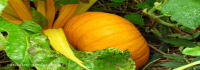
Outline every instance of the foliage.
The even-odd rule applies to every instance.
[[[183,1],[175,0],[168,0],[170,1],[166,4],[164,4],[162,9],[161,10],[162,13],[166,14],[171,16],[171,20],[173,21],[177,21],[179,25],[180,24],[184,26],[192,29],[196,29],[200,24],[200,10],[199,5],[200,7],[200,1],[198,0],[181,0]]]
[[[124,17],[128,20],[135,24],[137,24],[141,26],[145,25],[144,24],[144,20],[141,15],[134,13],[130,13],[132,14],[126,14]]]
[[[1,45],[6,47],[4,47],[4,48],[9,58],[13,60],[21,69],[24,69],[29,70],[31,66],[33,66],[37,68],[35,69],[42,70],[48,69],[59,70],[67,69],[72,70],[84,70],[84,69],[74,62],[68,59],[61,54],[50,48],[50,44],[47,36],[41,34],[41,27],[37,24],[36,24],[32,21],[25,21],[19,26],[15,24],[10,23],[6,21],[0,21],[0,30],[4,31],[8,33],[8,45],[7,43],[2,35],[0,37]],[[118,69],[133,70],[135,69],[135,65],[129,52],[130,51],[121,51],[117,49],[108,49],[91,52],[78,51],[74,50],[74,51],[77,57],[84,61],[84,63],[90,70],[107,69],[105,70]],[[18,46],[18,48],[15,47]]]
[[[57,0],[55,3],[55,5],[60,5],[61,6],[67,4],[79,4],[79,0]]]

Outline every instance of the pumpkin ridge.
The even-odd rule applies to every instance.
[[[93,42],[88,43],[89,45],[94,44],[96,44],[94,43],[104,39],[108,38],[115,35],[119,33],[129,32],[133,29],[130,30],[127,30],[114,33],[113,33],[110,35],[104,36],[100,38],[98,39],[100,40],[91,41]],[[130,40],[132,40],[141,36],[142,35],[139,35],[135,37],[131,37],[134,38]],[[81,44],[76,45],[79,46]],[[87,46],[86,44],[85,46]]]
[[[142,39],[141,35],[138,35],[137,37],[130,40],[119,43],[118,43],[114,45],[118,45],[116,46],[114,47],[119,48],[117,46],[122,46],[120,45],[126,44],[131,42],[132,44],[135,43],[133,44],[137,43],[137,41],[135,42],[134,40],[138,40]],[[131,47],[133,46],[131,46],[125,48],[129,49],[127,48]],[[127,49],[123,49],[122,51],[126,50]],[[142,44],[144,44],[143,42]],[[136,39],[136,38],[137,38],[138,39]],[[144,40],[144,42],[145,42],[145,41]],[[123,48],[124,48],[124,47],[123,46]]]
[[[73,41],[76,42],[81,40],[79,39],[81,39],[86,35],[90,33],[95,32],[95,30],[98,30],[100,28],[111,27],[107,30],[112,29],[112,26],[107,26],[110,25],[117,25],[115,24],[106,24],[108,25],[103,25],[95,28],[93,29],[89,29],[86,31],[84,31],[86,32],[81,35],[78,35],[80,36],[76,38],[78,39]],[[128,28],[130,29],[125,28],[123,29],[119,29],[122,31],[116,31],[114,32],[114,31],[108,35],[104,35],[107,36],[109,36],[114,33],[118,33],[121,32],[130,30],[130,31],[134,29],[132,28]],[[124,30],[125,29],[127,30]]]
[[[68,28],[70,32],[68,33],[72,34],[70,38],[74,38],[74,32],[76,32],[77,30],[81,30],[79,29],[79,26],[82,26],[84,22],[84,24],[86,24],[86,22],[92,22],[90,21],[92,19],[95,19],[91,17],[91,18],[88,19],[82,19],[82,20],[79,20],[80,18],[76,18],[77,20],[79,20],[78,22],[73,23],[71,26],[69,26],[69,28]],[[82,18],[87,17],[90,15],[91,16],[91,15],[95,15],[95,16],[92,17],[98,17],[95,14],[89,14],[89,15],[84,16]],[[96,20],[93,20],[93,21],[96,21]],[[70,21],[69,23],[71,23]],[[73,43],[74,41],[72,41]],[[71,21],[74,22],[74,21]],[[75,20],[76,21],[76,20]],[[81,22],[81,23],[80,22]],[[72,40],[73,40],[73,39]]]
[[[138,59],[144,55],[147,55],[145,53],[141,53],[141,51],[142,51],[148,47],[144,46],[140,48],[136,51],[131,51],[134,52],[138,52],[136,53],[131,54],[133,55],[139,53],[142,55],[139,55],[136,57],[133,58]],[[142,44],[146,43],[145,40]],[[143,46],[141,45],[140,45],[138,46]],[[132,49],[134,49],[133,47]],[[130,49],[131,49],[131,48],[130,47]]]

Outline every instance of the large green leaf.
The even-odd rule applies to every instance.
[[[30,64],[28,53],[27,51],[29,46],[28,47],[28,43],[29,39],[28,41],[29,36],[25,31],[16,24],[11,23],[6,21],[0,21],[0,30],[2,30],[8,33],[8,38],[7,36],[8,43],[9,44],[5,46],[5,50],[8,57],[18,65],[19,65],[21,69],[26,69],[28,70],[30,66],[31,62]]]
[[[169,0],[167,4],[163,5],[162,9],[161,10],[162,13],[169,15],[171,15],[171,20],[173,21],[177,21],[178,23],[179,24],[180,24],[186,27],[193,29],[197,28],[200,24],[200,0]]]
[[[77,57],[82,60],[87,67],[91,70],[135,70],[135,64],[132,59],[131,56],[131,55],[128,50],[124,51],[118,50],[119,49],[107,48],[109,49],[100,50],[93,52],[89,52],[77,51],[75,52]],[[72,64],[67,64],[67,65],[69,68],[69,70],[85,70],[79,66],[75,63],[71,61],[67,63],[71,63]]]

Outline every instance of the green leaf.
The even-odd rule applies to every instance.
[[[200,60],[200,57],[196,57],[190,62],[194,62]]]
[[[0,34],[0,50],[5,48],[5,47],[8,43],[4,36],[1,34],[1,31]]]
[[[47,36],[39,34],[34,34],[30,36],[30,48],[28,50],[30,57],[30,61],[31,59],[32,65],[33,65],[39,70],[45,70],[47,65],[53,60],[57,58],[56,55],[56,53],[52,50],[51,50],[49,41],[48,40]]]
[[[118,3],[122,3],[126,0],[110,0],[110,1]]]
[[[194,48],[186,48],[181,52],[184,54],[192,56],[200,56],[200,47],[196,47]]]
[[[33,21],[39,23],[39,25],[43,27],[47,26],[48,22],[48,21],[41,13],[37,11],[33,8],[31,8],[32,10]]]
[[[8,43],[9,44],[5,46],[5,50],[8,57],[18,65],[19,65],[20,68],[23,69],[29,70],[30,68],[30,64],[32,63],[30,63],[28,54],[27,49],[29,47],[28,45],[28,41],[29,35],[21,28],[16,24],[11,23],[6,21],[0,21],[0,30],[2,30],[8,33],[7,39]],[[25,64],[27,65],[24,65]]]
[[[108,7],[119,7],[123,4],[120,3],[108,3]]]
[[[37,0],[31,0],[29,1],[35,2],[39,1]],[[45,0],[40,0],[43,1],[47,1]]]
[[[200,24],[200,0],[180,0],[182,1],[178,0],[169,0],[167,4],[163,5],[163,8],[161,10],[162,13],[169,15],[171,15],[171,20],[173,21],[177,21],[179,25],[180,24],[184,26],[192,29],[196,29]]]
[[[176,68],[187,64],[186,62],[182,62],[170,61],[172,62],[167,62],[159,65],[166,67],[172,68]]]
[[[88,67],[91,70],[118,70],[116,69],[123,70],[135,70],[135,65],[132,59],[131,55],[128,50],[124,51],[124,52],[117,49],[109,48],[108,49],[100,50],[92,52],[75,51],[75,55],[84,62],[84,65]],[[68,67],[68,70],[85,70],[82,68],[77,64],[70,60],[70,61],[67,62],[63,64]]]
[[[8,2],[8,0],[0,0],[0,15],[2,13],[3,9],[7,6]]]
[[[163,56],[170,59],[174,59],[180,61],[184,61],[186,58],[183,56],[176,54],[167,54]]]
[[[167,35],[170,37],[181,37],[181,34],[176,33],[174,34]]]
[[[145,2],[139,3],[135,5],[139,8],[143,8],[142,9],[148,8],[148,9],[153,7],[154,6],[154,2],[156,2],[156,0],[146,0]]]
[[[136,13],[130,13],[132,14],[128,14],[124,16],[125,18],[135,24],[137,24],[141,26],[145,25],[144,24],[144,20],[141,15],[140,15]]]
[[[163,39],[164,42],[178,46],[192,47],[196,46],[197,45],[191,42],[191,41],[180,39]]]
[[[41,26],[32,21],[23,21],[20,25],[21,29],[22,28],[28,32],[32,33],[30,34],[35,33],[41,33],[42,31],[42,30]]]
[[[55,5],[57,5],[61,6],[67,4],[79,4],[79,0],[57,0],[56,2],[55,0]]]
[[[77,57],[79,57],[90,70],[118,70],[116,69],[123,70],[133,70],[135,69],[135,65],[131,57],[131,55],[128,50],[124,51],[124,52],[117,49],[108,48],[108,49],[101,50],[93,52],[85,52],[79,51],[76,53]]]
[[[194,39],[199,37],[200,35],[200,31],[196,32],[193,34],[193,37]]]

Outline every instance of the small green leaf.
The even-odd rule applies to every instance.
[[[200,0],[180,0],[182,1],[178,0],[169,0],[167,4],[163,5],[163,8],[161,10],[162,13],[169,15],[171,15],[171,20],[173,21],[177,21],[179,25],[180,24],[184,26],[192,29],[196,29],[200,24]]]
[[[148,8],[148,9],[153,7],[154,6],[154,2],[156,2],[156,0],[146,0],[145,2],[139,3],[135,5],[139,8],[143,8],[142,9]]]
[[[118,3],[122,3],[126,0],[110,0],[110,1]]]
[[[184,54],[192,56],[200,56],[200,47],[196,47],[194,48],[186,48],[181,52]]]
[[[32,21],[23,21],[20,25],[20,27],[29,32],[34,33],[41,33],[42,31],[42,30],[41,26]]]
[[[190,62],[194,62],[200,60],[200,59],[199,55],[198,57],[196,57]]]
[[[38,23],[39,25],[43,27],[47,26],[48,22],[48,21],[41,13],[37,11],[33,8],[31,8],[32,10],[33,21]]]
[[[136,13],[130,13],[132,14],[128,14],[124,16],[125,18],[135,24],[137,24],[141,26],[145,25],[144,24],[144,20],[141,15],[140,15]]]
[[[176,54],[167,54],[163,56],[170,59],[174,59],[180,61],[184,61],[186,58],[183,56]]]
[[[56,2],[55,0],[55,5],[57,5],[61,6],[67,4],[79,4],[79,0],[57,0]]]
[[[175,34],[171,34],[167,36],[171,37],[180,37],[182,35],[177,33]]]
[[[187,34],[183,36],[178,37],[181,39],[192,40],[193,38],[191,35]]]
[[[194,39],[200,36],[200,31],[196,32],[195,32],[193,36]]]
[[[119,7],[123,4],[120,3],[108,3],[108,7]]]
[[[180,62],[170,61],[172,62],[167,62],[159,65],[170,68],[175,68],[188,64],[185,62]]]
[[[180,39],[163,39],[164,42],[178,46],[192,47],[196,46],[197,45],[191,42],[191,41]]]
[[[1,13],[6,6],[7,6],[8,2],[8,0],[0,0],[0,15]]]

